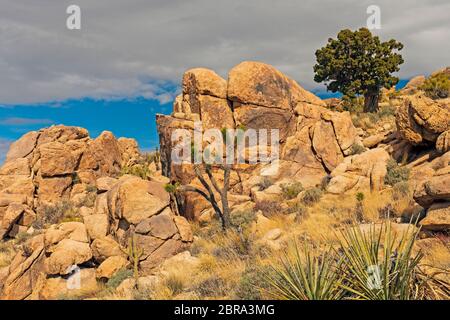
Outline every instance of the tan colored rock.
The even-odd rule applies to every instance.
[[[433,202],[450,201],[450,172],[442,175],[434,175],[429,179],[418,185],[414,192],[414,200],[422,206],[426,208],[430,207]]]
[[[389,154],[383,149],[379,148],[375,148],[367,151],[361,154],[348,157],[331,172],[331,179],[327,187],[328,192],[336,194],[340,194],[351,191],[364,190],[380,190],[384,183],[384,178],[386,174],[386,167],[387,163],[390,158]]]
[[[37,194],[40,202],[45,203],[56,203],[69,198],[70,194],[70,189],[72,182],[72,176],[62,176],[60,177],[42,178],[37,181],[39,187]]]
[[[420,94],[409,97],[405,100],[404,104],[397,109],[396,118],[397,128],[402,138],[415,145],[426,143],[435,143],[435,142],[440,134],[450,129],[450,106],[439,103]]]
[[[71,174],[74,172],[77,166],[79,159],[81,155],[74,152],[72,153],[69,147],[62,143],[58,142],[48,142],[50,143],[40,144],[38,151],[40,154],[41,163],[40,172],[43,177],[50,177]]]
[[[284,140],[294,132],[295,128],[294,115],[290,110],[286,110],[259,106],[250,104],[248,105],[242,105],[238,107],[235,107],[234,114],[237,127],[242,126],[246,129],[279,129],[279,136],[280,140]]]
[[[385,138],[386,137],[384,133],[379,133],[370,136],[366,138],[362,141],[363,145],[367,148],[371,148],[375,147],[382,142]]]
[[[170,238],[178,231],[173,219],[173,215],[169,207],[163,210],[164,211],[159,214],[153,216],[149,218],[143,220],[138,224],[136,226],[135,232],[142,234],[148,234],[154,237],[162,239],[166,239]]]
[[[44,269],[45,250],[44,249],[43,236],[41,235],[33,238],[28,241],[26,246],[31,254],[27,254],[23,251],[18,252],[9,268],[10,272],[4,283],[4,289],[2,294],[0,297],[5,300],[20,300],[28,298],[32,293],[38,282]]]
[[[320,121],[315,124],[312,131],[312,145],[317,155],[322,161],[326,168],[331,172],[344,159],[343,155],[338,143],[333,139],[334,135],[334,130],[332,124],[324,121]]]
[[[13,161],[6,162],[0,169],[0,175],[20,175],[29,176],[30,174],[30,166],[29,159],[25,158],[18,158]]]
[[[169,205],[168,197],[163,200],[159,194],[155,195],[150,193],[152,185],[152,183],[141,179],[137,177],[130,177],[125,179],[124,179],[108,192],[108,206],[113,217],[118,218],[123,218],[130,223],[137,224],[143,220],[157,214]]]
[[[73,126],[55,125],[57,126],[52,126],[48,128],[40,130],[40,134],[38,144],[44,144],[50,142],[58,141],[59,142],[64,143],[68,142],[72,140],[80,140],[89,137],[88,131],[83,128]]]
[[[91,247],[93,255],[96,261],[102,262],[109,257],[115,256],[119,256],[124,254],[120,247],[120,245],[116,242],[112,236],[107,236],[105,237],[96,239],[92,242]]]
[[[109,223],[108,216],[105,214],[94,214],[92,215],[88,215],[83,218],[84,223],[86,227],[89,237],[93,240],[104,237],[108,234],[109,228]]]
[[[139,149],[138,144],[136,140],[131,138],[124,138],[122,137],[118,139],[118,141],[119,149],[121,153],[122,157],[122,161],[121,165],[124,166],[131,166],[136,165],[140,157]]]
[[[58,225],[53,225],[45,231],[45,242],[46,246],[49,246],[57,244],[64,239],[85,243],[89,243],[88,235],[86,228],[84,224],[80,222],[65,222]]]
[[[68,239],[63,239],[58,243],[49,257],[45,261],[45,266],[47,274],[59,274],[64,275],[70,273],[70,268],[74,265],[78,265],[88,261],[92,258],[92,252],[89,246],[89,244]]]
[[[117,179],[110,177],[102,177],[96,180],[96,185],[98,192],[105,192],[110,190],[118,181]]]
[[[445,153],[448,151],[450,151],[450,130],[447,130],[439,135],[436,142],[436,149],[441,153]]]
[[[12,227],[20,218],[25,211],[27,207],[24,205],[15,203],[11,203],[8,207],[4,216],[3,217],[2,223],[0,227],[0,229],[4,229],[8,231],[12,228]]]
[[[51,277],[46,279],[42,289],[39,292],[39,299],[46,300],[73,299],[78,299],[82,298],[87,295],[96,293],[100,289],[95,277],[95,269],[91,268],[81,268],[79,272],[80,280],[80,288],[76,288],[75,284],[71,284],[69,279],[62,277]]]
[[[228,77],[228,99],[241,103],[289,110],[299,101],[324,104],[323,102],[312,94],[303,89],[299,85],[271,66],[263,63],[250,61],[246,61],[239,64],[230,70]]]
[[[444,203],[435,202],[427,211],[426,217],[420,221],[420,226],[421,224],[423,230],[438,231],[445,231],[450,229],[450,202],[442,202]]]
[[[226,99],[227,95],[227,82],[213,71],[208,69],[202,68],[195,68],[189,70],[184,73],[182,83],[183,93],[189,95],[207,95],[216,97]]]
[[[20,139],[12,143],[6,156],[6,163],[19,158],[24,158],[28,156],[33,150],[37,144],[37,140],[39,136],[39,133],[35,131],[31,131],[22,136]]]
[[[179,240],[173,239],[169,239],[152,252],[145,260],[141,262],[141,268],[144,273],[150,273],[155,268],[160,265],[163,261],[185,250],[187,247],[186,243]]]
[[[120,270],[126,268],[129,264],[128,260],[121,256],[111,256],[113,257],[109,257],[104,261],[103,261],[97,269],[96,272],[96,278],[99,279],[109,279],[116,273]]]
[[[202,95],[198,97],[198,103],[200,110],[201,115],[201,119],[203,130],[212,129],[216,129],[220,130],[223,128],[234,128],[235,124],[234,125],[233,113],[229,101],[225,99],[210,96]]]
[[[113,176],[119,173],[122,162],[122,156],[118,142],[112,133],[108,131],[104,131],[94,140],[89,143],[87,150],[83,155],[79,166],[80,170],[86,170],[90,169],[98,172],[99,176]]]
[[[180,216],[174,216],[174,220],[180,234],[181,240],[185,242],[192,242],[193,240],[193,235],[191,227],[187,220],[184,217]]]

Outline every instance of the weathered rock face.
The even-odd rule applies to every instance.
[[[117,139],[109,132],[104,132],[95,139],[90,139],[87,130],[78,127],[52,126],[52,127],[28,133],[11,145],[4,164],[0,169],[0,237],[11,236],[18,231],[26,231],[35,218],[35,212],[40,215],[43,207],[65,201],[73,201],[77,199],[82,202],[85,190],[89,186],[94,187],[97,178],[105,176],[114,176],[120,173],[121,166],[135,162],[139,154],[137,143],[132,139]]]
[[[420,222],[424,230],[437,231],[441,231],[450,229],[450,151],[421,167],[413,174],[416,181],[416,187],[414,193],[414,197],[415,201],[427,210],[426,217]]]
[[[169,196],[164,189],[162,182],[146,181],[134,176],[123,176],[119,179],[122,166],[134,166],[140,159],[137,143],[132,139],[121,138],[117,140],[110,132],[104,132],[95,139],[91,139],[85,129],[76,127],[54,126],[26,134],[11,146],[6,162],[0,169],[0,240],[14,237],[20,233],[28,233],[31,237],[19,250],[9,267],[1,269],[0,299],[56,299],[61,294],[80,294],[97,290],[97,279],[103,281],[132,262],[128,254],[130,239],[135,239],[135,249],[141,251],[139,271],[147,275],[164,260],[187,248],[192,241],[192,233],[186,220],[173,214],[169,206]],[[77,269],[80,273],[83,288],[68,291],[68,281]],[[63,221],[67,216],[70,222]]]
[[[398,108],[396,115],[396,121],[398,130],[402,138],[412,144],[415,145],[435,144],[439,136],[446,131],[450,129],[450,106],[433,100],[422,95],[418,94],[407,98],[402,106]],[[439,145],[441,146],[441,139]]]
[[[215,128],[219,129],[226,128],[267,129],[279,129],[280,163],[285,170],[276,178],[281,179],[286,175],[300,181],[306,186],[313,186],[319,183],[325,175],[335,169],[346,156],[351,154],[352,146],[361,142],[348,112],[341,113],[328,110],[325,103],[313,94],[302,88],[294,81],[270,65],[258,62],[247,61],[241,63],[230,70],[227,81],[209,69],[192,69],[187,71],[183,78],[183,92],[175,101],[172,116],[157,115],[156,119],[160,140],[163,173],[173,181],[180,181],[183,185],[191,182],[196,178],[189,164],[175,165],[171,162],[171,154],[174,144],[170,139],[175,129],[186,129],[192,132],[194,128],[194,121],[201,121],[203,129]],[[184,201],[184,208],[190,212],[183,212],[188,217],[198,217],[208,206],[195,195],[191,193]],[[260,169],[258,165],[245,166],[245,173],[235,168],[242,180],[255,174]],[[241,180],[233,187],[237,190],[242,190]]]
[[[386,167],[387,163],[390,158],[389,154],[383,149],[379,148],[375,148],[358,155],[348,157],[331,172],[331,179],[327,187],[327,191],[331,193],[338,194],[350,191],[363,190],[380,190],[384,183],[384,179],[386,174]]]

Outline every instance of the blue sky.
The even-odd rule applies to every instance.
[[[156,100],[142,98],[118,100],[96,100],[88,99],[70,100],[56,104],[24,105],[0,107],[0,151],[2,142],[6,144],[17,139],[28,131],[35,130],[55,124],[60,124],[78,126],[88,129],[91,137],[95,137],[105,130],[112,131],[116,137],[131,137],[137,140],[142,150],[154,149],[158,144],[158,137],[156,129],[155,113],[171,113],[172,103],[161,104]],[[6,149],[5,147],[0,154],[0,163],[4,160]]]

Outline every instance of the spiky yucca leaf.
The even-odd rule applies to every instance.
[[[343,295],[343,291],[340,286],[341,282],[341,275],[335,271],[339,262],[334,260],[332,255],[328,252],[319,256],[313,256],[310,249],[305,244],[303,252],[303,257],[295,241],[292,246],[284,252],[282,258],[270,266],[269,271],[263,271],[264,277],[269,285],[269,289],[265,290],[271,296],[277,299],[290,300],[332,300],[341,299]]]
[[[392,230],[390,221],[381,225],[378,232],[373,224],[366,232],[359,226],[344,230],[341,234],[340,247],[338,251],[343,257],[341,270],[345,277],[343,287],[357,299],[374,300],[394,300],[415,299],[413,284],[415,277],[416,268],[423,256],[420,252],[413,256],[412,248],[420,230],[412,226],[398,236]]]

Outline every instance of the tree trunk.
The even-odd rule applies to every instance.
[[[368,91],[364,96],[364,112],[369,112],[373,113],[378,111],[378,110],[379,90],[375,91]]]

